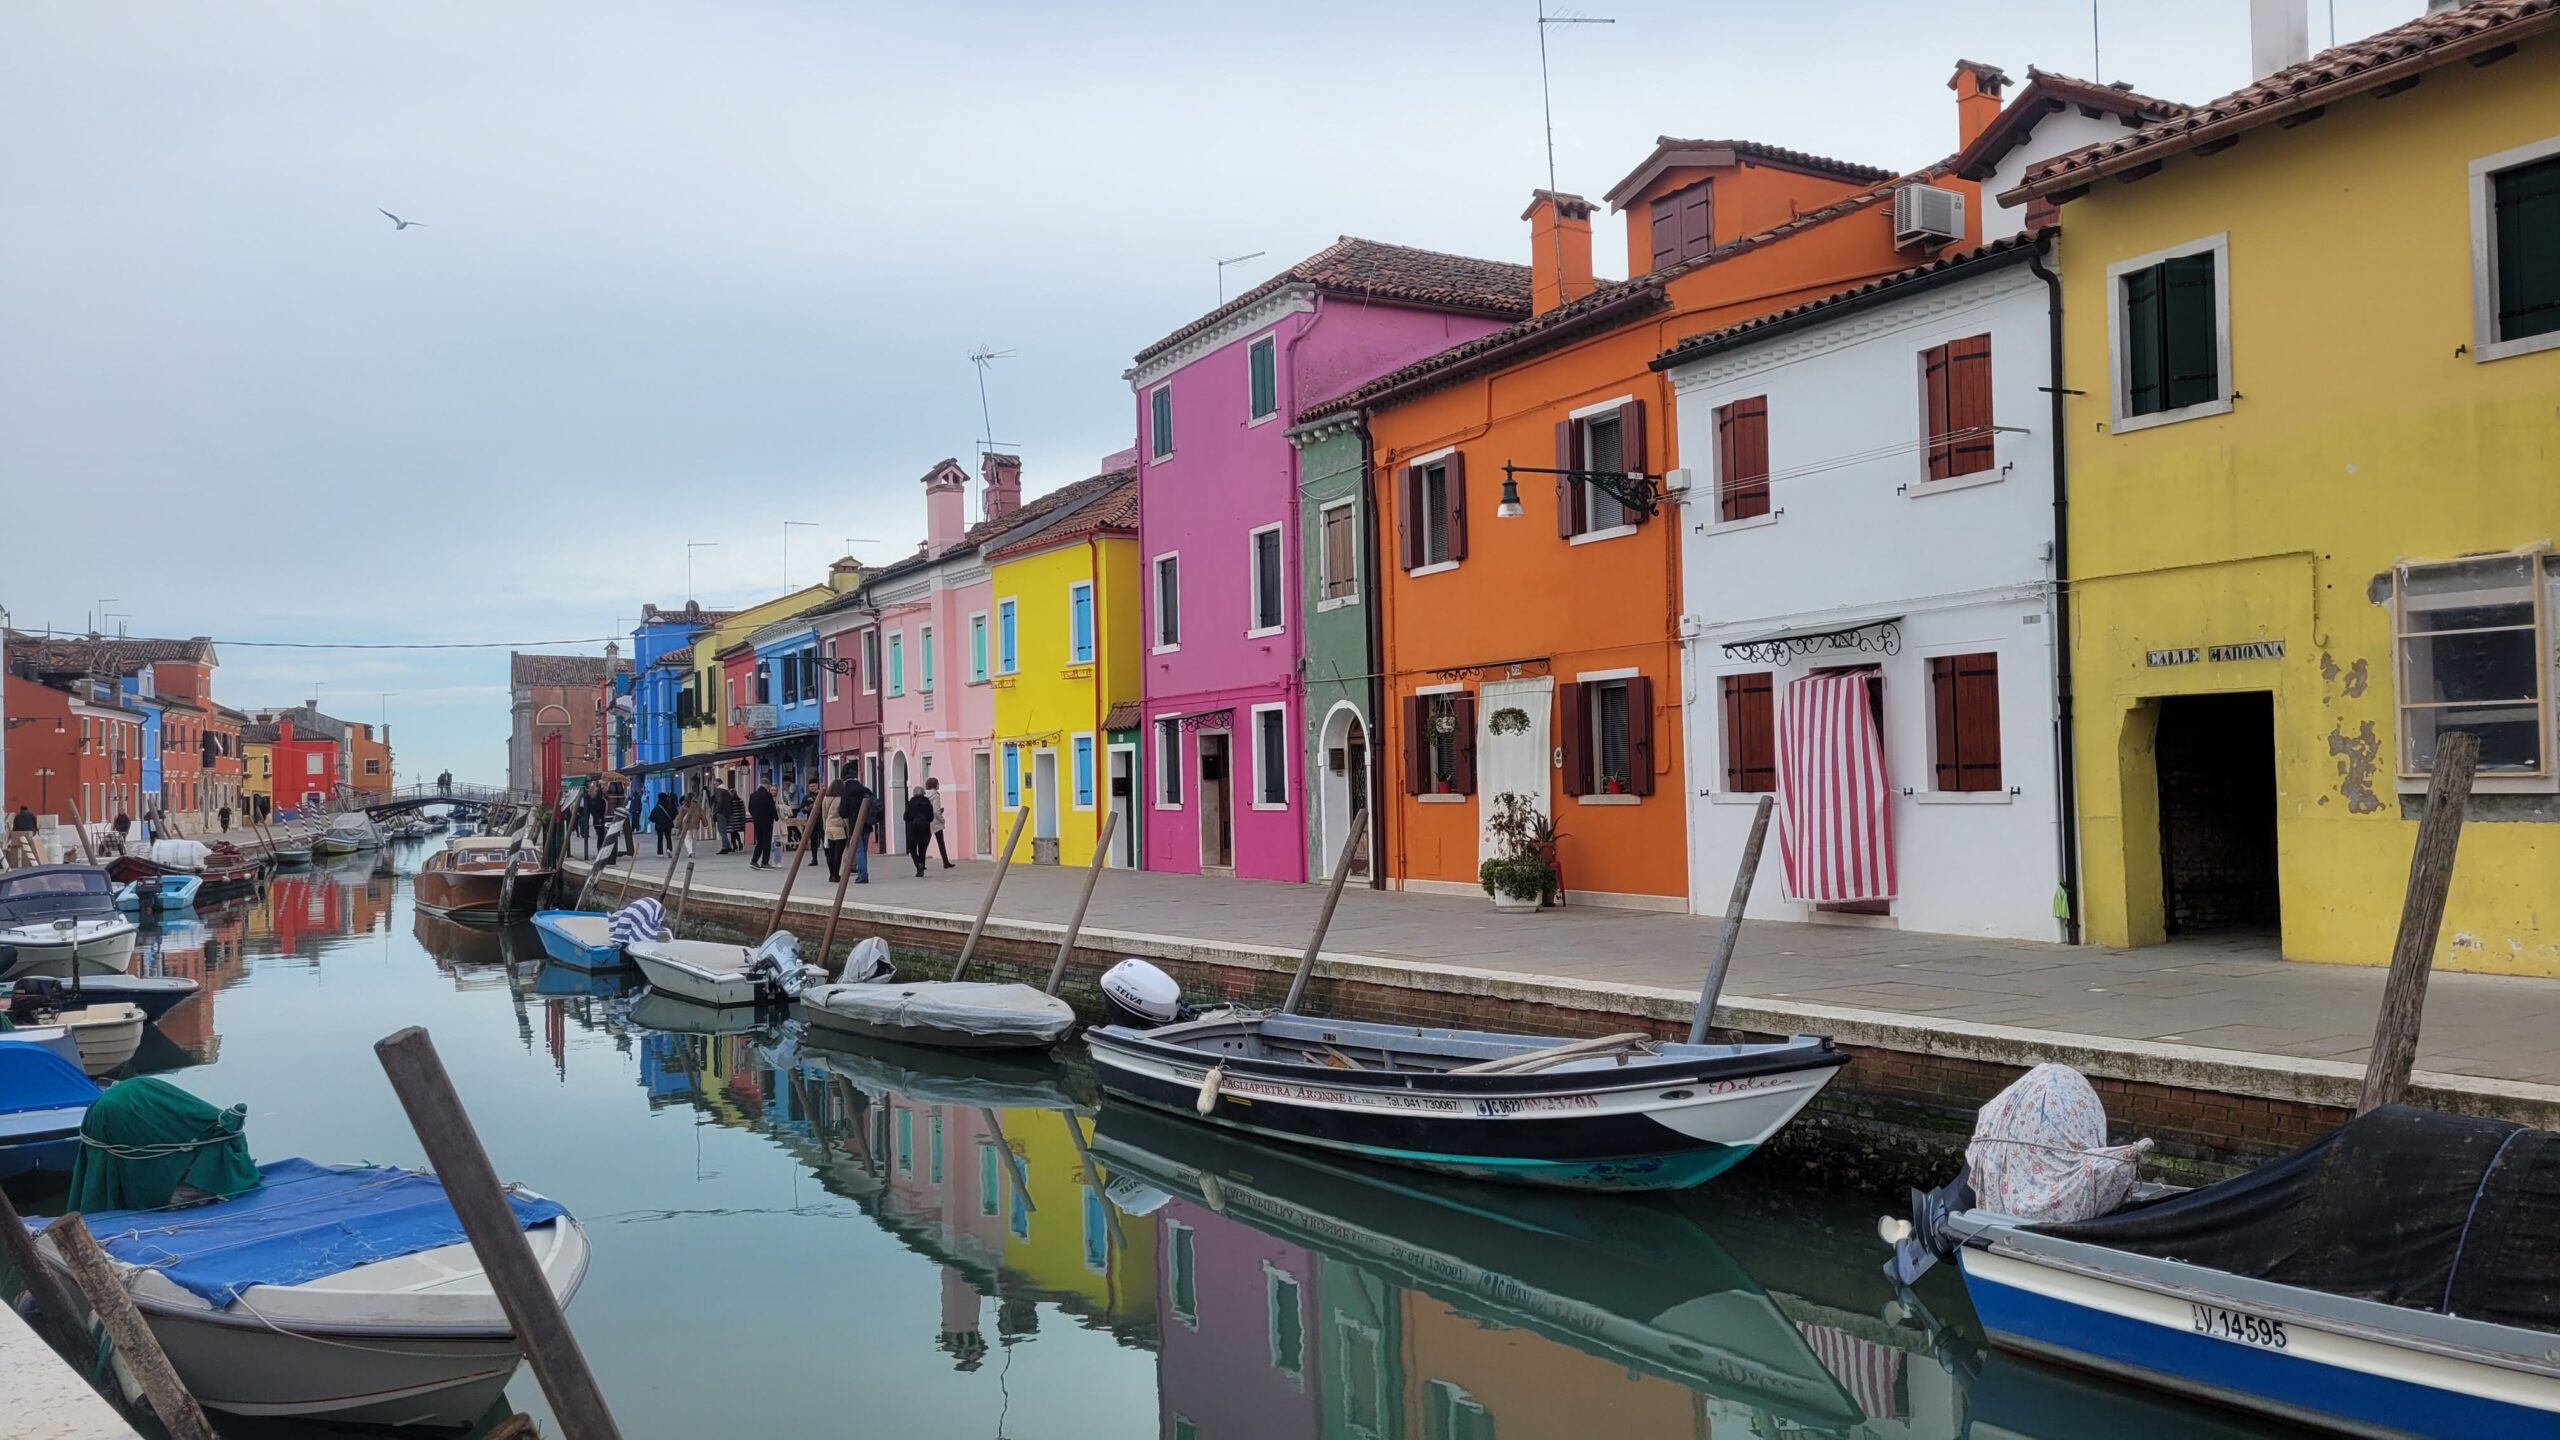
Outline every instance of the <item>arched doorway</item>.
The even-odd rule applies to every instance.
[[[1327,715],[1319,758],[1323,846],[1310,875],[1328,876],[1349,835],[1354,811],[1366,811],[1373,803],[1365,722],[1354,705],[1342,701]],[[1364,848],[1351,873],[1365,880],[1369,874],[1369,858]]]

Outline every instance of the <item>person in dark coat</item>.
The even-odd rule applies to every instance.
[[[37,818],[30,808],[23,803],[18,808],[11,822],[10,829],[12,833],[34,834],[38,832],[39,826]]]
[[[672,794],[661,791],[647,817],[656,839],[656,854],[665,856],[671,852],[673,830],[677,817],[677,811]]]
[[[774,794],[767,786],[759,783],[749,797],[747,803],[747,816],[753,832],[753,849],[750,862],[751,868],[773,868],[773,834],[779,811]]]
[[[221,830],[226,833],[230,830],[231,814],[231,808],[227,805],[223,805],[218,809],[217,814]]]
[[[926,856],[932,841],[935,818],[935,808],[932,797],[923,789],[911,793],[902,815],[908,854],[914,865],[916,877],[921,878],[926,874]]]
[[[837,798],[838,812],[849,828],[849,843],[852,848],[855,884],[868,884],[868,857],[871,834],[881,823],[878,798],[860,779],[857,772],[848,767]]]

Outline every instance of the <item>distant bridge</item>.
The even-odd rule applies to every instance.
[[[535,806],[539,798],[533,790],[514,790],[499,786],[479,785],[456,781],[448,785],[428,783],[382,792],[351,792],[344,808],[360,809],[374,816],[405,812],[435,805],[465,805],[477,807],[509,806],[527,808]]]

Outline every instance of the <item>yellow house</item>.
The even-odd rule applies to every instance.
[[[1029,810],[1027,858],[1041,864],[1089,864],[1106,815],[1120,811],[1109,863],[1134,869],[1138,856],[1134,802],[1138,761],[1134,737],[1116,738],[1114,730],[1133,729],[1140,686],[1140,608],[1137,545],[1137,488],[1133,477],[1124,477],[1032,533],[989,551],[993,636],[994,727],[1004,811]]]
[[[243,796],[272,796],[272,744],[268,741],[249,738],[245,726],[240,748],[243,765],[241,791]]]
[[[859,586],[862,572],[858,565],[840,561],[831,571],[829,583],[806,587],[734,612],[696,637],[692,647],[691,672],[684,687],[695,697],[688,722],[680,728],[681,754],[692,755],[721,749],[730,742],[728,715],[735,698],[728,695],[719,653],[745,641],[757,629]]]
[[[2192,112],[2033,167],[2003,203],[2059,203],[2068,494],[2069,687],[2086,937],[2115,945],[2236,927],[2276,934],[2293,959],[2377,965],[2388,958],[2437,735],[2467,729],[2483,740],[2479,789],[2463,839],[2437,964],[2452,969],[2560,976],[2560,755],[2555,755],[2553,638],[2560,494],[2560,11],[2528,0],[2477,0],[2330,51]]]
[[[1051,1296],[1077,1313],[1115,1328],[1151,1319],[1156,1298],[1153,1219],[1120,1212],[1102,1191],[1111,1178],[1098,1162],[1085,1163],[1094,1122],[1071,1110],[1011,1108],[1001,1111],[1003,1134],[1016,1155],[1017,1173],[1030,1205],[1009,1205],[1002,1266],[1027,1280],[1035,1292]]]

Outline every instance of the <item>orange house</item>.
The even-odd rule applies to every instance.
[[[1589,201],[1540,190],[1528,206],[1535,291],[1533,317],[1391,373],[1301,418],[1359,413],[1365,424],[1378,559],[1385,874],[1403,889],[1477,892],[1479,863],[1498,852],[1487,827],[1506,793],[1553,820],[1569,900],[1677,910],[1687,903],[1678,526],[1716,517],[1717,496],[1674,494],[1686,465],[1708,474],[1708,436],[1685,455],[1668,380],[1649,363],[1680,340],[1897,272],[1978,238],[1979,191],[1945,160],[1906,175],[1751,142],[1667,138],[1605,199],[1626,217],[1629,281],[1595,280]],[[1955,72],[1957,150],[1997,116],[2005,75],[1966,61]],[[1594,471],[1644,477],[1611,488],[1583,477]]]

